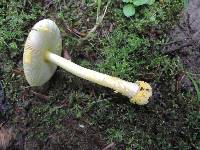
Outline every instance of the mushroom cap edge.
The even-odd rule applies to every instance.
[[[47,51],[51,52],[60,56],[61,54],[62,46],[62,42],[60,33],[59,29],[56,24],[52,20],[48,19],[43,19],[35,24],[31,30],[29,34],[25,43],[23,57],[23,66],[26,79],[31,86],[40,86],[47,82],[52,76],[54,73],[57,67],[58,66],[46,60],[45,59],[45,55]]]

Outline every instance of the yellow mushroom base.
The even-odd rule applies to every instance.
[[[150,84],[147,83],[143,81],[136,81],[135,83],[139,86],[139,90],[135,95],[134,94],[130,100],[130,102],[136,104],[140,105],[144,105],[148,103],[150,101],[148,101],[149,99],[152,95],[152,89],[150,85]]]

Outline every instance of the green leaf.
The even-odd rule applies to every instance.
[[[130,2],[130,0],[121,0],[126,3]]]
[[[128,4],[123,7],[123,12],[126,17],[130,17],[134,15],[135,13],[135,9],[133,5],[132,4]]]
[[[14,42],[13,42],[9,44],[10,48],[14,49],[12,50],[17,50],[17,48],[18,48],[16,43]]]
[[[140,6],[146,4],[148,4],[149,0],[133,0],[133,4],[136,6]]]
[[[150,5],[154,4],[155,2],[155,0],[148,0],[147,4]]]

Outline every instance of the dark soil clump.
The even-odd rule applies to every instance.
[[[199,77],[200,71],[200,21],[200,1],[198,0],[190,0],[189,3],[187,10],[184,12],[184,16],[179,25],[172,31],[171,36],[170,36],[173,40],[166,44],[168,45],[164,50],[163,48],[163,52],[173,56],[179,56],[187,71],[191,72],[191,73],[196,75],[195,78],[200,79],[200,75]]]

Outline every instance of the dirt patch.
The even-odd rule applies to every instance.
[[[2,124],[13,128],[14,134],[9,129],[4,133],[10,132],[11,136],[16,135],[13,143],[11,137],[6,138],[13,149],[81,149],[85,150],[90,149],[109,149],[113,148],[122,149],[126,149],[128,145],[134,149],[172,149],[184,144],[190,148],[198,144],[199,140],[194,137],[195,133],[199,133],[198,119],[195,116],[188,119],[192,120],[188,123],[187,115],[195,109],[199,112],[190,97],[184,98],[174,90],[176,79],[173,77],[177,74],[173,66],[165,70],[164,65],[150,61],[151,63],[156,64],[156,70],[152,71],[153,75],[149,74],[150,70],[136,69],[145,74],[139,78],[147,78],[146,76],[154,76],[148,80],[154,83],[154,96],[148,105],[143,107],[131,105],[128,100],[121,96],[117,95],[113,92],[73,76],[60,69],[58,69],[54,76],[44,89],[29,88],[23,75],[22,64],[22,50],[14,58],[9,56],[7,49],[4,53],[0,54],[0,76],[3,86],[0,90],[4,92],[4,96],[0,96],[0,111],[1,115],[0,120]],[[72,56],[72,61],[76,60],[78,64],[83,62],[79,60],[87,60],[90,62],[100,61],[98,47],[102,47],[101,52],[107,43],[92,40],[79,48],[76,47],[78,37],[77,34],[86,33],[92,28],[95,23],[96,15],[96,9],[95,5],[84,5],[80,2],[74,3],[71,1],[65,4],[50,0],[46,0],[41,3],[42,7],[41,11],[44,12],[44,16],[39,16],[25,25],[30,29],[34,23],[44,17],[48,17],[55,20],[62,29],[63,46]],[[116,13],[111,9],[108,13],[107,17],[102,25],[97,31],[96,37],[103,38],[109,33],[118,28],[123,31],[112,37],[117,48],[122,47],[127,48],[129,46],[117,46],[122,45],[127,42],[121,42],[121,39],[125,41],[128,36],[127,32],[133,33],[132,27],[127,21],[127,26],[123,24],[125,20],[118,12]],[[168,45],[164,52],[174,56],[179,55],[182,59],[183,63],[187,60],[194,62],[193,58],[198,56],[198,52],[192,41],[191,47],[184,43],[183,33],[190,31],[183,28],[187,28],[187,20],[183,20],[184,25],[179,27],[179,36],[176,35],[177,39],[173,38],[173,40],[182,40]],[[141,51],[136,54],[141,60],[145,60],[146,51]],[[144,31],[137,33],[143,37],[144,33],[146,37],[153,34]],[[116,11],[121,11],[121,2],[113,4],[112,7],[118,4]],[[184,54],[183,48],[193,48],[188,54]],[[30,6],[35,7],[27,0],[26,9],[28,13]],[[66,24],[62,25],[61,18],[57,17],[63,14]],[[183,79],[185,73],[180,73],[178,81]],[[20,41],[18,45],[22,48],[24,41]],[[159,37],[153,35],[153,42]],[[186,67],[190,70],[189,64],[185,63]],[[173,75],[168,75],[172,69]],[[64,57],[67,58],[68,54],[64,53]],[[92,68],[89,62],[88,68]],[[120,33],[124,34],[127,36],[121,36]],[[152,54],[147,57],[156,56]],[[38,0],[33,0],[36,4]],[[172,15],[177,14],[172,11]],[[58,15],[58,11],[63,13]],[[159,35],[163,35],[163,30]],[[114,17],[114,14],[120,16]],[[132,57],[132,63],[135,57]],[[175,65],[170,63],[169,66]],[[174,6],[174,2],[170,7]],[[27,32],[26,28],[23,32]],[[83,66],[87,67],[87,63]],[[195,68],[194,71],[199,71]]]
[[[105,146],[105,142],[99,133],[90,125],[87,122],[79,120],[72,116],[68,116],[60,122],[65,128],[65,130],[50,130],[47,137],[42,141],[35,140],[31,139],[26,138],[25,143],[25,149],[32,149],[33,147],[33,143],[37,144],[36,148],[40,147],[42,149],[46,149],[50,150],[57,149],[101,149]],[[30,131],[33,132],[35,131]],[[38,131],[41,132],[43,131]]]
[[[168,45],[163,50],[163,52],[174,56],[179,56],[187,71],[191,72],[191,73],[195,74],[195,78],[200,79],[200,75],[199,77],[200,71],[200,21],[200,1],[198,0],[190,0],[188,7],[188,8],[184,13],[183,18],[173,31],[172,31],[170,36],[171,38],[170,42],[166,44]]]
[[[1,127],[0,132],[0,148],[1,150],[5,150],[11,147],[12,143],[14,142],[15,136],[15,135],[12,129],[11,128],[7,128]]]

